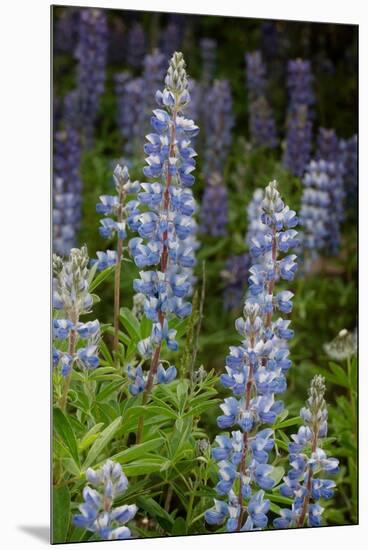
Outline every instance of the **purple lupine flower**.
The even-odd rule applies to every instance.
[[[183,37],[184,27],[184,22],[183,18],[180,18],[179,14],[172,14],[167,24],[161,33],[161,49],[166,58],[171,58],[174,52],[180,50]]]
[[[255,51],[245,54],[246,66],[247,85],[249,108],[249,130],[252,142],[255,146],[272,148],[277,146],[277,133],[275,121],[272,111],[266,98],[266,69],[262,59],[261,51]]]
[[[277,56],[279,48],[279,35],[276,21],[265,21],[261,26],[261,36],[262,50],[267,58],[273,58]]]
[[[348,206],[352,210],[356,210],[357,206],[358,184],[358,138],[356,134],[350,138],[345,140],[340,140],[339,147],[344,168],[344,185]]]
[[[341,171],[339,166],[334,163],[320,160],[318,161],[311,161],[303,178],[304,191],[302,197],[302,206],[300,214],[301,224],[303,228],[302,242],[304,249],[308,251],[309,259],[314,260],[322,250],[335,255],[338,251],[340,242],[340,226],[344,218],[344,203],[345,195]]]
[[[283,164],[290,172],[296,176],[302,176],[311,157],[312,143],[312,123],[308,116],[308,109],[306,105],[301,105],[295,108],[289,113],[287,123],[286,146],[283,157]]]
[[[154,95],[164,77],[164,57],[158,50],[154,50],[151,54],[146,55],[143,62],[144,68],[142,77],[136,78],[132,78],[128,72],[119,73],[115,75],[115,89],[117,100],[117,122],[124,141],[124,152],[126,156],[137,155],[141,147],[142,140],[149,129],[147,121],[154,105]]]
[[[54,136],[53,171],[53,246],[56,253],[60,255],[68,254],[70,250],[76,243],[76,235],[80,225],[81,209],[81,191],[82,185],[79,173],[80,163],[80,142],[78,134],[75,130],[67,126],[64,130],[56,132]]]
[[[321,159],[330,162],[338,163],[340,155],[339,141],[334,129],[328,129],[321,127],[318,130],[317,138],[317,142],[316,159],[319,160]]]
[[[283,157],[283,164],[293,175],[301,177],[310,159],[312,146],[312,120],[313,116],[312,107],[315,101],[313,89],[313,76],[311,70],[311,66],[309,60],[297,59],[288,61],[288,76],[287,83],[289,98],[289,103],[286,124],[287,133],[286,138],[286,145]]]
[[[263,61],[261,52],[257,50],[245,54],[246,68],[246,82],[249,100],[252,102],[260,96],[264,96],[266,89],[266,68]]]
[[[73,516],[73,524],[78,527],[96,534],[102,540],[118,540],[131,538],[131,530],[125,525],[133,519],[137,511],[137,507],[135,504],[116,506],[115,502],[126,490],[128,486],[128,480],[124,473],[120,464],[109,459],[104,464],[100,469],[96,470],[88,468],[86,472],[86,478],[88,483],[83,490],[83,497],[84,501],[79,507],[80,513]]]
[[[306,407],[301,408],[300,415],[305,424],[299,427],[298,433],[291,436],[292,441],[289,445],[289,455],[290,469],[288,473],[283,479],[284,483],[280,487],[280,494],[294,500],[290,509],[281,509],[280,517],[275,519],[273,523],[276,528],[303,527],[306,523],[308,527],[321,526],[323,509],[317,502],[321,499],[329,499],[333,497],[336,484],[333,480],[326,479],[320,475],[324,472],[329,475],[337,473],[339,463],[337,459],[329,457],[321,447],[322,440],[327,436],[327,407],[324,399],[325,389],[324,377],[317,375],[312,380]]]
[[[136,153],[140,145],[142,138],[142,102],[144,94],[144,83],[143,78],[131,78],[127,72],[123,72],[115,75],[115,88],[117,99],[117,123],[124,141],[123,149],[126,156],[131,156]]]
[[[78,109],[80,120],[79,129],[84,137],[86,146],[90,147],[93,141],[94,128],[99,108],[100,97],[104,93],[108,38],[108,32],[106,14],[105,10],[93,8],[81,8],[79,22],[79,41],[75,53],[76,59],[78,60],[77,73]]]
[[[143,171],[149,182],[143,182],[137,197],[142,209],[128,220],[128,226],[140,236],[130,239],[129,248],[135,263],[141,269],[139,279],[134,280],[134,290],[146,296],[144,308],[146,317],[153,321],[151,336],[140,342],[138,349],[143,358],[151,356],[154,349],[158,358],[163,341],[173,352],[179,347],[175,339],[176,331],[170,327],[170,318],[175,317],[184,318],[191,313],[191,303],[186,299],[191,295],[192,272],[195,262],[193,245],[196,226],[193,216],[196,206],[191,188],[195,179],[192,173],[195,168],[195,152],[191,145],[191,139],[196,136],[199,130],[193,121],[184,117],[183,112],[190,99],[184,59],[181,53],[175,52],[172,57],[166,77],[164,91],[156,91],[156,99],[160,108],[154,110],[151,120],[153,132],[146,136],[147,142],[144,148],[146,155],[146,166]],[[148,373],[147,380],[138,371],[139,383],[133,383],[134,390],[139,389],[149,392],[156,376],[156,381],[171,378],[172,374],[158,373],[158,360]]]
[[[247,285],[248,272],[250,265],[250,259],[249,254],[243,254],[239,255],[232,255],[226,260],[225,269],[220,273],[225,285],[224,294],[224,308],[227,310],[238,308],[243,301]]]
[[[304,60],[299,58],[294,60],[289,60],[288,65],[288,76],[287,83],[289,98],[289,110],[292,110],[303,104],[308,107],[308,116],[311,117],[312,113],[310,108],[315,102],[315,97],[313,89],[313,84],[314,78],[311,69],[311,64],[309,60]]]
[[[223,182],[223,178],[216,172],[211,176],[206,184],[203,195],[202,200],[200,216],[200,232],[213,237],[219,237],[227,235],[228,213],[228,192],[226,187]]]
[[[219,496],[226,496],[226,502],[215,501],[215,507],[205,512],[205,520],[211,524],[221,524],[227,519],[226,527],[228,531],[252,530],[267,527],[270,502],[264,499],[264,492],[273,488],[273,467],[267,463],[274,444],[272,425],[283,408],[283,402],[275,397],[286,390],[286,373],[292,364],[289,359],[288,341],[294,333],[288,328],[290,322],[279,315],[291,309],[292,293],[287,291],[277,292],[275,286],[280,280],[292,280],[296,269],[295,255],[284,255],[285,248],[278,243],[290,241],[291,247],[296,244],[294,227],[299,223],[294,212],[285,206],[278,191],[276,182],[271,182],[266,188],[262,205],[261,221],[267,228],[265,239],[271,243],[271,248],[259,245],[261,261],[250,268],[249,294],[245,302],[243,317],[236,320],[235,327],[241,338],[241,345],[230,347],[230,353],[226,359],[226,373],[221,376],[221,383],[232,392],[232,396],[226,398],[220,407],[223,414],[217,418],[218,426],[223,430],[236,429],[229,434],[222,434],[216,437],[217,446],[213,450],[213,458],[218,464],[219,481],[215,488]]]
[[[139,22],[135,22],[129,30],[127,38],[127,52],[126,52],[128,64],[135,68],[141,67],[146,50],[146,39],[143,27]]]
[[[78,38],[79,10],[72,7],[65,7],[59,17],[55,18],[54,42],[53,46],[56,53],[72,53],[76,45]]]
[[[206,131],[204,147],[204,174],[206,178],[215,172],[222,174],[226,160],[230,150],[232,139],[232,129],[234,125],[234,120],[230,85],[228,80],[217,80],[208,92],[206,103],[205,125]]]

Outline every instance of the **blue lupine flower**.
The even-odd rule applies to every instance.
[[[296,269],[295,256],[285,261],[288,257],[278,256],[296,244],[296,232],[292,229],[297,223],[296,213],[285,206],[278,191],[276,182],[271,182],[266,189],[259,211],[261,232],[256,229],[255,234],[264,236],[264,243],[272,244],[258,247],[256,264],[250,269],[249,294],[245,301],[244,316],[236,321],[235,326],[241,338],[241,345],[230,347],[230,354],[226,359],[226,374],[221,376],[221,383],[234,393],[220,405],[223,414],[217,418],[218,427],[225,430],[237,426],[242,431],[233,431],[230,438],[224,434],[215,438],[218,445],[213,451],[212,456],[219,464],[219,481],[215,490],[221,495],[227,495],[227,509],[222,506],[220,515],[214,508],[205,513],[210,523],[222,523],[228,518],[226,527],[229,531],[252,530],[266,527],[270,502],[264,499],[264,490],[270,490],[274,485],[273,468],[268,462],[274,443],[272,426],[283,409],[283,401],[274,399],[276,395],[286,390],[285,372],[290,368],[288,341],[294,333],[288,328],[289,321],[273,314],[280,312],[290,312],[292,307],[291,301],[293,294],[287,290],[277,292],[274,287],[279,280],[292,280]],[[284,244],[290,238],[290,247]],[[293,267],[287,269],[288,261]],[[233,493],[237,486],[237,494]]]
[[[298,58],[294,60],[289,60],[288,65],[288,75],[287,84],[290,104],[289,106],[292,110],[295,106],[304,105],[310,108],[315,102],[315,97],[313,89],[313,85],[314,77],[311,71],[311,66],[310,61]],[[311,115],[311,111],[309,109],[309,115]]]
[[[144,93],[144,82],[142,77],[132,78],[128,72],[123,72],[115,75],[115,90],[117,101],[117,124],[124,141],[123,146],[124,155],[129,156],[137,152],[143,136],[142,123],[142,104]]]
[[[79,26],[79,40],[75,55],[78,61],[77,70],[77,93],[79,128],[85,139],[85,143],[89,148],[92,144],[93,140],[94,125],[98,114],[100,97],[104,91],[106,69],[108,38],[108,33],[106,11],[94,8],[83,9],[80,9]]]
[[[53,324],[53,335],[55,339],[61,340],[65,340],[69,336],[70,330],[74,328],[74,326],[72,322],[67,319],[54,319]]]
[[[246,66],[247,85],[249,108],[249,130],[252,142],[255,146],[272,148],[277,146],[277,135],[276,126],[273,114],[266,97],[266,69],[262,59],[261,51],[255,51],[245,54]]]
[[[319,447],[320,439],[327,437],[327,410],[324,398],[325,388],[323,376],[317,375],[312,380],[306,407],[301,408],[300,415],[305,424],[299,427],[298,433],[292,436],[292,441],[289,445],[289,462],[291,467],[284,479],[284,483],[280,487],[280,494],[293,499],[292,510],[284,509],[280,511],[281,517],[274,520],[274,526],[278,528],[303,527],[307,520],[307,526],[313,527],[321,525],[323,509],[317,502],[321,499],[330,499],[334,496],[335,481],[319,477],[323,472],[334,474],[338,472],[339,461],[335,458],[328,457],[325,451]]]
[[[139,186],[139,181],[130,181],[128,167],[117,164],[114,170],[113,176],[117,195],[100,195],[100,201],[96,206],[96,211],[101,214],[107,216],[113,216],[113,218],[106,217],[100,221],[102,226],[99,230],[101,236],[105,238],[111,238],[116,234],[117,238],[121,240],[125,239],[127,235],[126,228],[128,220],[139,213],[136,209],[137,201],[132,201],[126,202],[127,195],[138,192]],[[117,251],[108,250],[105,252],[97,252],[97,261],[92,261],[98,265],[97,269],[102,270],[114,265],[122,260],[122,250]]]
[[[88,468],[86,472],[86,477],[89,484],[84,488],[83,493],[84,502],[79,506],[80,514],[74,515],[73,520],[74,525],[81,528],[97,534],[101,540],[110,540],[127,539],[131,537],[131,530],[124,525],[133,519],[137,511],[137,506],[134,504],[125,504],[114,508],[114,503],[115,499],[124,493],[128,486],[128,481],[124,473],[120,464],[116,463],[111,460],[107,460],[103,466],[98,470]]]
[[[309,254],[311,260],[315,259],[322,250],[334,254],[338,252],[340,241],[340,226],[344,218],[344,204],[345,194],[341,169],[334,163],[320,160],[310,162],[303,180],[304,189],[302,197],[302,206],[300,215],[303,228],[302,244]],[[332,211],[334,215],[330,216]]]
[[[150,337],[139,343],[138,350],[144,359],[165,341],[169,349],[176,350],[175,331],[169,328],[170,317],[184,318],[191,313],[191,303],[186,299],[190,296],[193,279],[194,252],[197,245],[195,240],[196,224],[193,217],[196,207],[191,188],[194,182],[195,152],[191,145],[191,139],[197,135],[198,128],[193,121],[184,117],[182,113],[190,100],[184,60],[181,53],[174,53],[165,80],[165,88],[156,92],[156,100],[160,108],[153,111],[151,122],[154,132],[147,135],[147,142],[144,149],[146,154],[146,165],[143,171],[146,178],[157,181],[141,183],[136,207],[126,221],[131,229],[140,235],[130,240],[129,249],[136,265],[141,269],[148,267],[152,270],[140,271],[140,279],[134,280],[134,290],[147,296],[144,308],[146,317],[154,321]],[[174,370],[164,371],[157,364],[149,379],[153,383],[154,378],[157,382],[172,379]]]
[[[95,369],[99,363],[97,352],[97,344],[100,332],[100,325],[98,320],[83,323],[79,322],[80,316],[91,311],[93,300],[88,288],[88,278],[89,274],[88,265],[89,260],[86,247],[80,249],[71,249],[69,259],[63,260],[55,254],[53,258],[54,284],[53,297],[53,307],[65,313],[65,318],[58,318],[53,320],[53,336],[55,340],[64,340],[68,338],[68,351],[63,351],[53,348],[53,365],[56,369],[60,365],[60,372],[63,377],[68,377],[75,361],[83,369]],[[79,339],[86,340],[86,345],[77,349],[77,343]]]

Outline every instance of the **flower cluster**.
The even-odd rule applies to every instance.
[[[277,146],[277,135],[276,126],[272,111],[266,98],[266,70],[260,50],[245,54],[248,97],[249,105],[249,130],[252,142],[255,146],[272,148]]]
[[[311,107],[314,103],[315,99],[312,85],[314,80],[311,70],[311,66],[309,61],[300,59],[290,60],[288,64],[288,77],[287,84],[289,95],[289,104],[286,124],[287,128],[286,145],[283,158],[283,164],[290,172],[299,177],[303,175],[306,166],[310,160],[312,145],[312,112]]]
[[[225,236],[227,234],[228,214],[228,194],[227,189],[223,182],[223,179],[218,172],[214,172],[209,178],[203,194],[202,201],[200,227],[200,232],[213,237]]]
[[[195,263],[193,240],[196,228],[196,224],[193,217],[196,207],[191,188],[194,182],[195,152],[191,145],[191,138],[198,134],[198,128],[193,121],[184,117],[182,113],[190,98],[183,54],[175,52],[171,60],[165,80],[165,90],[156,92],[156,99],[161,108],[153,111],[151,122],[154,132],[147,135],[147,142],[145,148],[147,165],[143,170],[146,177],[152,183],[144,182],[140,184],[141,189],[137,197],[142,210],[128,219],[128,225],[140,235],[130,240],[129,247],[135,263],[141,269],[139,278],[134,281],[135,292],[143,293],[146,297],[144,309],[146,317],[153,321],[151,336],[140,343],[139,350],[144,357],[149,356],[154,348],[159,350],[164,340],[170,349],[176,349],[175,331],[169,328],[169,320],[170,316],[186,317],[191,311],[191,303],[185,299],[191,294],[192,269]],[[150,373],[150,383],[157,372]]]
[[[116,195],[103,195],[99,197],[100,201],[96,206],[96,211],[105,217],[100,221],[101,226],[99,229],[100,235],[104,238],[110,239],[116,235],[119,240],[125,239],[127,235],[127,220],[133,218],[138,212],[138,201],[134,200],[126,202],[127,195],[135,193],[139,190],[140,186],[138,181],[131,181],[127,167],[123,167],[117,164],[113,174],[116,192]],[[117,252],[113,250],[108,250],[104,252],[97,252],[97,260],[92,263],[97,263],[97,269],[100,271],[115,264],[122,259],[118,257]]]
[[[53,197],[54,201],[53,210],[53,246],[56,253],[62,255],[69,253],[70,249],[75,245],[76,237],[76,233],[79,227],[81,204],[81,189],[82,185],[79,173],[80,159],[80,142],[77,132],[71,128],[66,128],[65,130],[56,132],[54,136],[54,152],[53,156],[54,168],[54,182]]]
[[[128,64],[135,68],[141,67],[146,50],[146,39],[143,27],[139,22],[135,22],[130,29],[128,33],[127,40],[127,45],[126,56]]]
[[[289,358],[288,341],[294,334],[289,327],[290,321],[278,315],[288,313],[292,310],[292,293],[286,290],[275,292],[275,285],[280,280],[291,281],[297,269],[296,255],[289,254],[279,257],[279,253],[284,254],[297,245],[295,226],[298,222],[295,212],[285,206],[277,189],[277,184],[273,181],[267,186],[262,204],[262,221],[267,227],[265,234],[253,239],[253,257],[258,257],[261,262],[250,267],[249,294],[244,305],[244,316],[237,320],[235,326],[242,339],[240,346],[232,346],[226,361],[226,373],[221,376],[222,385],[232,390],[233,395],[226,398],[221,406],[223,414],[217,418],[218,425],[223,431],[236,426],[240,428],[229,435],[221,435],[216,438],[218,446],[213,449],[213,457],[218,464],[219,482],[216,487],[217,494],[227,496],[227,502],[215,500],[215,507],[206,512],[206,521],[211,524],[221,523],[228,517],[227,526],[228,531],[250,530],[267,527],[267,514],[270,503],[264,499],[264,491],[274,487],[273,468],[268,462],[269,454],[273,447],[273,429],[264,425],[272,425],[283,408],[283,402],[275,397],[286,390],[285,374],[292,364]]]
[[[240,255],[233,255],[228,258],[225,265],[225,269],[220,273],[225,285],[224,294],[224,306],[227,311],[238,307],[243,301],[245,293],[249,267],[250,267],[250,259],[248,254],[242,254]]]
[[[333,254],[337,253],[340,242],[340,225],[344,218],[344,198],[345,196],[341,171],[335,163],[320,160],[318,161],[311,161],[307,167],[303,180],[304,189],[302,197],[302,205],[300,214],[301,224],[303,227],[303,247],[308,250],[312,259],[316,257],[321,250],[324,249]]]
[[[229,153],[232,140],[232,129],[234,125],[234,118],[232,108],[232,100],[230,86],[228,80],[216,80],[208,93],[206,99],[206,108],[205,125],[206,131],[204,147],[204,174],[206,178],[215,172],[222,174],[225,162]]]
[[[308,109],[306,105],[301,105],[290,111],[287,121],[286,146],[283,157],[283,164],[290,172],[296,176],[302,176],[311,157],[312,143],[312,123],[308,116]]]
[[[314,78],[311,69],[311,65],[310,61],[298,58],[294,60],[289,60],[288,65],[288,72],[287,85],[289,96],[289,109],[292,110],[300,105],[304,105],[310,108],[315,102],[315,97],[313,89],[313,84]],[[309,117],[312,113],[309,108]]]
[[[86,472],[86,476],[88,483],[83,490],[83,497],[84,501],[79,507],[80,514],[74,515],[73,519],[74,525],[81,528],[97,534],[103,540],[118,540],[131,538],[131,530],[125,525],[133,519],[137,511],[137,506],[134,504],[126,504],[119,506],[114,506],[114,501],[123,494],[124,494],[128,486],[128,481],[124,473],[120,464],[108,459],[103,466],[98,470],[88,468]]]
[[[62,312],[64,316],[55,318],[53,322],[53,338],[60,344],[53,349],[53,364],[55,368],[60,367],[61,374],[64,378],[69,376],[75,362],[83,370],[93,370],[99,365],[98,352],[98,341],[100,333],[100,326],[98,320],[81,323],[79,319],[81,315],[90,313],[94,301],[89,291],[89,273],[88,264],[89,260],[86,247],[80,249],[72,248],[68,260],[63,260],[54,253],[53,260],[54,286],[53,293],[53,308]],[[68,340],[68,346],[66,352],[58,347],[64,340]],[[83,340],[82,348],[77,346],[78,340]]]
[[[319,475],[325,471],[329,475],[337,473],[339,460],[327,456],[326,452],[321,448],[321,440],[327,436],[327,410],[324,398],[325,388],[323,376],[317,375],[312,380],[306,407],[301,408],[300,415],[304,423],[299,429],[297,434],[292,435],[292,441],[289,445],[289,456],[290,470],[283,480],[284,482],[280,487],[280,493],[284,496],[294,499],[291,509],[281,509],[280,517],[275,519],[273,523],[276,528],[303,527],[307,519],[307,526],[312,527],[321,525],[323,508],[319,503],[319,499],[329,499],[333,497],[335,484],[333,480],[323,478]]]
[[[79,42],[76,51],[76,57],[78,61],[77,74],[78,104],[78,109],[80,120],[80,129],[84,136],[86,145],[91,146],[93,139],[93,134],[95,121],[98,113],[100,97],[104,91],[106,67],[108,38],[108,32],[106,14],[105,10],[93,8],[80,9],[79,30]]]

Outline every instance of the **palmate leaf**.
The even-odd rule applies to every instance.
[[[132,340],[136,343],[142,338],[141,335],[140,323],[130,309],[125,307],[120,308],[120,320],[122,324],[127,331]]]

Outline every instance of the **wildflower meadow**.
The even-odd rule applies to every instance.
[[[52,402],[53,543],[321,527],[358,523],[357,410],[358,386],[357,347],[357,212],[358,190],[357,83],[357,26],[127,11],[59,6],[52,9],[53,49],[53,194]]]

